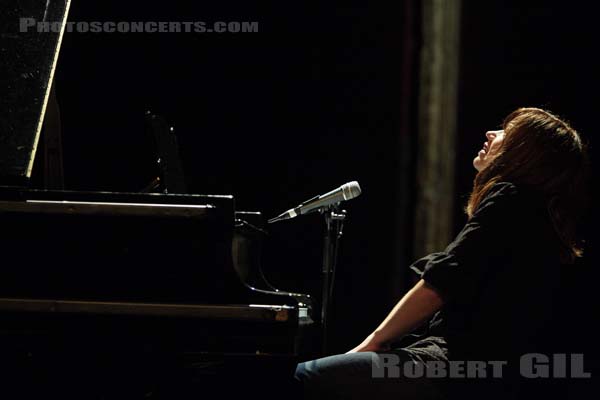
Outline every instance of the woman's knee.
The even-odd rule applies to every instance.
[[[361,382],[366,384],[372,379],[372,368],[373,358],[377,353],[367,353],[357,353],[337,355],[313,360],[298,364],[294,377],[297,382],[301,384],[305,393],[312,394],[317,393],[321,394],[330,393],[337,393],[344,388],[360,386]]]
[[[400,395],[405,399],[435,399],[440,396],[436,388],[424,378],[420,379],[382,375],[382,371],[391,360],[399,363],[413,360],[403,353],[382,354],[369,352],[338,355],[299,363],[296,369],[295,378],[306,398],[314,399],[325,398],[364,399],[375,393],[381,394]]]

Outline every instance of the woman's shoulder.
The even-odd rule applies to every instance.
[[[485,198],[496,196],[513,196],[519,193],[519,187],[515,184],[511,182],[505,181],[501,181],[493,184],[488,191]]]
[[[545,201],[543,195],[534,189],[528,186],[506,181],[502,181],[494,184],[489,190],[475,211],[475,215],[490,214],[503,214],[520,215],[524,212],[530,213],[535,210],[545,210]]]
[[[527,185],[512,183],[514,182],[501,181],[494,184],[489,190],[484,199],[484,200],[495,199],[504,199],[508,200],[513,199],[521,199],[527,198],[538,201],[543,201],[543,197],[542,193]]]
[[[495,208],[498,204],[506,205],[516,200],[520,193],[520,188],[512,182],[501,181],[493,184],[484,195],[475,212],[475,214],[480,213],[484,210],[492,207]]]

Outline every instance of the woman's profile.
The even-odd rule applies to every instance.
[[[578,133],[565,122],[549,112],[538,108],[521,108],[507,116],[500,130],[486,132],[486,141],[472,163],[477,171],[466,209],[468,221],[453,242],[445,249],[417,260],[409,267],[417,274],[418,282],[404,295],[378,327],[361,343],[347,353],[298,364],[295,379],[302,383],[307,398],[367,398],[430,399],[478,396],[512,399],[518,394],[523,356],[543,353],[548,349],[546,339],[552,315],[552,302],[560,280],[561,265],[573,263],[583,252],[576,230],[577,221],[584,206],[587,163],[586,149]],[[426,330],[407,345],[399,348],[393,345],[421,326]]]

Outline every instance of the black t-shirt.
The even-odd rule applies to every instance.
[[[444,300],[444,307],[430,320],[426,336],[440,337],[445,345],[444,351],[449,360],[497,360],[508,361],[504,371],[507,375],[518,374],[519,358],[526,353],[547,353],[552,329],[550,323],[555,295],[559,286],[561,266],[559,256],[560,243],[554,228],[543,196],[532,189],[503,182],[493,186],[454,241],[442,252],[434,253],[416,261],[410,266],[424,281],[438,292]]]

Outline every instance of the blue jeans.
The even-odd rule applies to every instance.
[[[295,375],[296,381],[302,384],[305,398],[312,399],[393,399],[399,399],[438,400],[443,398],[434,383],[424,377],[408,377],[403,374],[389,374],[390,369],[385,366],[402,365],[407,362],[417,363],[431,359],[427,354],[414,353],[403,348],[386,353],[366,352],[336,355],[313,360],[298,364]]]

